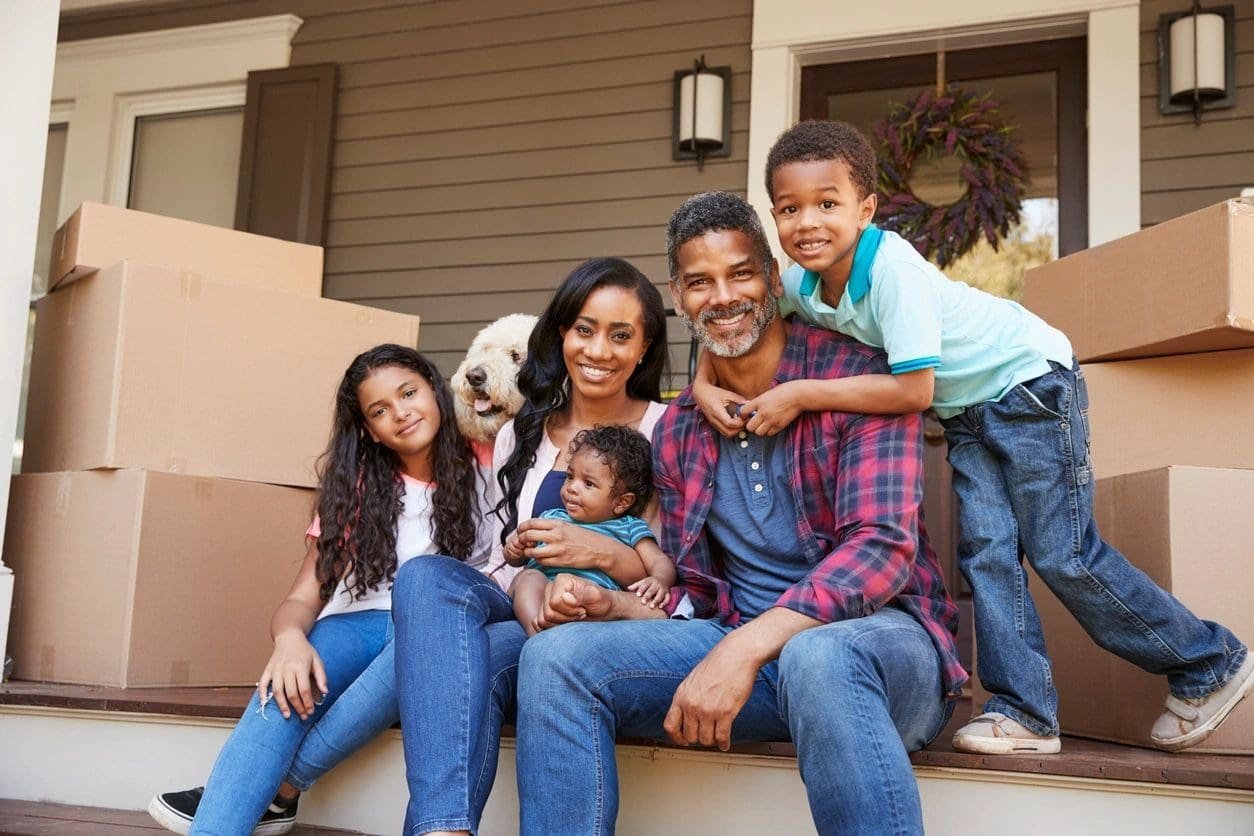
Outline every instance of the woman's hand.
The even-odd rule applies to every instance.
[[[293,709],[303,721],[307,719],[328,692],[325,670],[321,659],[303,632],[295,630],[279,634],[275,639],[275,648],[258,682],[259,698],[263,707],[272,695],[284,719],[289,719]],[[321,693],[315,703],[311,687],[311,680]]]
[[[633,583],[646,575],[643,563],[634,549],[612,538],[564,521],[534,518],[519,524],[516,534],[525,545],[524,554],[547,568],[567,568],[601,570],[623,585]]]

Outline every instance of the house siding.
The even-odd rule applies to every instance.
[[[447,372],[453,369],[478,328],[496,317],[513,311],[539,312],[556,285],[579,261],[601,254],[629,258],[659,286],[667,303],[664,226],[675,206],[691,193],[715,189],[746,193],[752,2],[565,0],[423,2],[322,0],[178,3],[63,16],[60,38],[70,40],[283,13],[297,14],[305,21],[293,42],[291,65],[336,62],[340,75],[328,216],[324,295],[422,316],[421,347]],[[711,66],[732,66],[732,156],[708,161],[703,169],[671,159],[672,75],[701,54]],[[673,384],[685,378],[689,340],[680,323],[670,322]]]
[[[1141,136],[1142,226],[1149,226],[1238,195],[1243,187],[1254,187],[1254,0],[1230,0],[1235,9],[1236,103],[1233,108],[1203,112],[1201,126],[1194,126],[1192,113],[1163,115],[1158,112],[1158,23],[1160,14],[1189,10],[1191,3],[1186,0],[1152,0],[1141,3]]]

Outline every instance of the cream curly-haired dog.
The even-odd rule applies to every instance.
[[[450,384],[454,397],[457,424],[462,433],[471,443],[481,461],[490,461],[496,434],[521,408],[523,400],[516,386],[517,373],[526,357],[528,340],[538,318],[527,314],[509,314],[487,325],[474,338],[464,359],[451,378]]]

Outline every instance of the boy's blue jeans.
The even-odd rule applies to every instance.
[[[329,693],[308,719],[302,721],[295,712],[285,720],[272,699],[262,711],[256,692],[216,761],[191,828],[191,834],[250,834],[285,778],[301,790],[308,789],[316,779],[397,720],[393,667],[393,628],[389,611],[377,610],[329,616],[316,622],[308,638],[324,663]]]
[[[1093,516],[1094,477],[1089,458],[1088,394],[1079,365],[1068,368],[1053,363],[1051,372],[1013,388],[1001,401],[981,403],[944,422],[960,515],[959,563],[972,590],[980,681],[992,695],[983,711],[1004,713],[1039,735],[1058,735],[1057,700],[1041,625],[1030,594],[1021,554],[1099,646],[1152,673],[1167,675],[1171,692],[1182,699],[1203,696],[1222,686],[1244,661],[1246,647],[1224,626],[1200,619],[1100,538]]]
[[[921,748],[943,728],[953,707],[944,697],[937,654],[928,634],[911,616],[896,608],[884,608],[869,616],[813,627],[791,638],[776,661],[762,667],[746,703],[732,725],[733,742],[793,740],[816,829],[821,834],[922,834],[921,802],[907,752]],[[568,624],[537,634],[523,647],[518,678],[518,779],[523,835],[614,834],[619,794],[614,746],[616,735],[666,740],[663,723],[679,684],[731,629],[714,620],[646,620]],[[693,795],[716,797],[719,787],[685,787]]]

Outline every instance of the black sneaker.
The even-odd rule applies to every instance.
[[[187,790],[158,794],[149,804],[148,811],[151,817],[168,830],[185,836],[188,832],[204,792],[203,786]],[[289,806],[283,807],[277,798],[271,803],[252,832],[253,836],[281,836],[288,833],[294,828],[299,797],[293,800]]]

